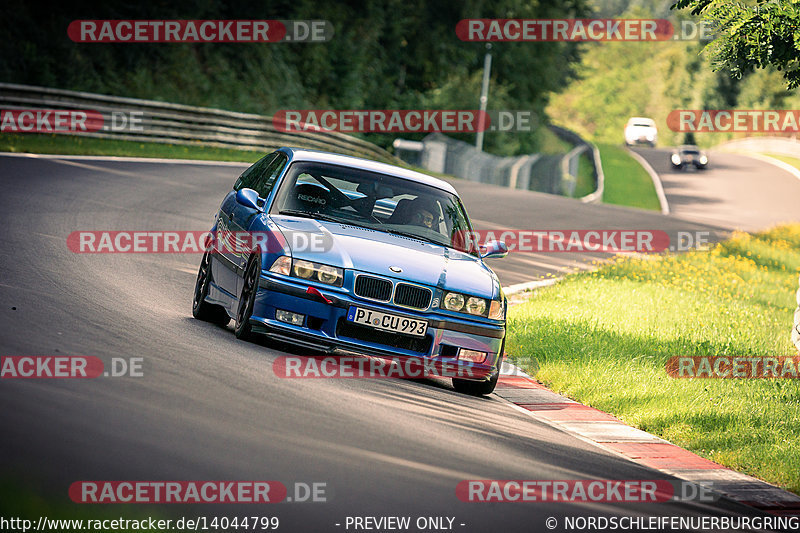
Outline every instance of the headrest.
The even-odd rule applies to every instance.
[[[292,195],[293,208],[301,210],[314,212],[324,210],[330,205],[331,197],[330,192],[326,189],[319,185],[308,183],[304,183],[295,185]]]

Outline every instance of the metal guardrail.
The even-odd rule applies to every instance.
[[[334,152],[395,163],[400,161],[389,152],[371,143],[342,133],[325,131],[283,132],[274,127],[270,116],[155,101],[17,84],[0,83],[0,109],[48,109],[93,110],[101,114],[106,124],[110,124],[113,113],[141,112],[140,128],[125,128],[120,132],[108,127],[96,132],[81,132],[82,136],[133,141],[139,141],[260,151],[270,151],[282,146],[293,146]]]
[[[591,144],[592,151],[595,177],[596,188],[594,192],[579,199],[585,203],[598,203],[602,202],[604,190],[604,175],[599,150],[594,144]]]
[[[586,141],[574,132],[551,124],[550,128],[558,137],[576,146],[573,150],[563,156],[560,167],[562,174],[563,189],[571,195],[574,191],[574,187],[577,177],[578,157],[587,150],[591,150],[592,155],[591,160],[595,184],[595,192],[578,199],[585,203],[598,203],[602,201],[604,186],[604,175],[599,151],[595,145]]]
[[[564,190],[564,194],[569,197],[573,197],[577,183],[579,160],[579,156],[585,152],[590,151],[590,147],[586,144],[582,144],[577,146],[562,157],[560,164],[562,189]]]

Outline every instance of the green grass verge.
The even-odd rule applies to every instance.
[[[148,518],[152,518],[156,521],[171,519],[173,526],[179,515],[176,511],[165,512],[162,507],[153,505],[109,504],[78,504],[71,501],[65,486],[63,492],[43,491],[19,475],[0,478],[0,515],[7,520],[13,518],[32,521],[26,526],[35,531],[40,516],[55,521],[64,520],[61,524],[50,523],[51,528],[43,527],[43,531],[67,532],[93,530],[98,531],[120,531],[163,532],[156,523],[154,528],[149,527]],[[110,522],[119,518],[139,521],[140,527],[126,527]],[[96,520],[106,521],[106,527],[101,528],[93,527]],[[22,523],[18,527],[9,529],[22,531]],[[81,525],[74,521],[82,521]]]
[[[267,152],[238,150],[185,145],[128,141],[56,134],[20,134],[2,133],[0,137],[0,152],[63,154],[67,155],[98,155],[167,158],[226,161],[255,162]]]
[[[660,211],[660,204],[650,176],[639,163],[630,156],[622,147],[609,144],[598,144],[605,179],[603,201],[605,203]]]
[[[668,376],[664,365],[671,356],[795,356],[790,336],[800,265],[800,225],[790,225],[753,235],[738,233],[709,250],[639,259],[621,258],[594,271],[572,275],[509,311],[508,353],[553,390],[612,414],[631,425],[657,435],[716,462],[800,493],[800,381],[796,379],[675,379]]]
[[[253,163],[268,152],[238,150],[197,146],[127,141],[55,134],[5,134],[0,134],[0,152],[56,154],[61,155],[96,155],[162,158],[244,162]],[[402,165],[419,172],[443,179],[452,179],[454,176],[434,172],[417,167]]]
[[[800,159],[793,157],[783,155],[779,154],[765,153],[764,155],[781,161],[793,166],[798,169],[800,169]]]
[[[553,131],[548,128],[540,128],[537,132],[539,140],[539,153],[551,155],[563,154],[567,153],[575,147],[570,143],[565,141],[556,135]]]
[[[573,197],[580,198],[593,193],[595,190],[594,170],[593,165],[586,152],[578,157],[578,168],[576,184]]]

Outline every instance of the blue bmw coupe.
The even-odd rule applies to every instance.
[[[493,241],[480,246],[472,239],[470,220],[454,188],[442,180],[391,165],[343,155],[293,148],[281,148],[258,161],[242,173],[219,207],[211,234],[226,246],[212,247],[202,258],[194,292],[193,315],[199,319],[224,325],[235,319],[235,335],[244,340],[258,334],[306,348],[332,353],[357,353],[381,357],[410,358],[445,362],[467,371],[452,379],[455,390],[474,395],[491,394],[497,382],[505,344],[507,303],[496,275],[483,261],[489,256],[502,257],[508,252],[504,243]],[[248,235],[251,246],[235,246]]]

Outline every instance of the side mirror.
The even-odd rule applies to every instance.
[[[505,257],[508,253],[508,248],[506,244],[501,241],[493,240],[488,242],[482,246],[483,250],[481,254],[481,258],[492,258],[490,257],[500,258]]]
[[[236,197],[236,201],[240,204],[246,207],[259,211],[263,210],[258,204],[259,199],[259,195],[255,190],[247,188],[242,188],[237,192]]]

